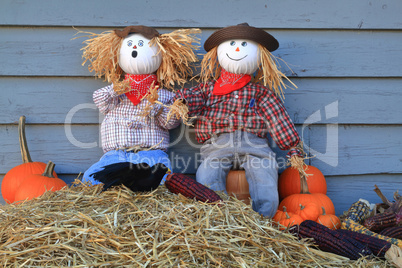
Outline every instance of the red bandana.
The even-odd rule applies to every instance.
[[[130,99],[130,101],[135,105],[137,105],[146,94],[147,94],[152,83],[155,82],[154,85],[158,85],[157,80],[157,76],[154,74],[137,75],[131,74],[126,74],[125,76],[125,80],[130,80],[130,85],[131,89],[132,90],[124,94]]]
[[[219,78],[216,82],[214,86],[213,93],[215,95],[224,95],[230,93],[243,87],[248,84],[251,80],[251,76],[247,74],[236,74],[228,72],[222,68],[221,73]]]

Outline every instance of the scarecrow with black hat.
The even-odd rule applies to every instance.
[[[207,52],[201,63],[201,83],[192,88],[179,90],[176,95],[176,99],[182,99],[189,109],[189,116],[196,116],[196,137],[198,142],[203,144],[200,150],[202,161],[196,173],[196,180],[216,191],[226,191],[226,177],[232,166],[239,166],[245,169],[253,209],[262,215],[272,217],[277,209],[279,201],[277,189],[278,167],[275,154],[269,146],[267,137],[269,133],[277,145],[283,150],[289,150],[288,156],[291,160],[292,165],[304,170],[300,166],[303,161],[303,155],[300,144],[300,138],[287,112],[280,99],[283,95],[282,89],[286,87],[283,79],[288,80],[286,76],[278,70],[275,60],[271,52],[279,47],[278,41],[271,35],[263,30],[244,24],[226,27],[216,31],[206,40],[204,47]],[[251,76],[257,71],[254,83]]]
[[[127,27],[121,30],[108,31],[100,34],[90,33],[83,49],[84,64],[89,61],[89,71],[94,71],[97,77],[104,77],[110,84],[93,92],[93,100],[104,117],[101,127],[102,146],[104,153],[101,159],[90,167],[83,175],[83,180],[95,184],[104,183],[104,189],[116,185],[123,184],[135,191],[147,191],[157,188],[171,166],[170,161],[166,151],[169,144],[169,130],[176,127],[180,124],[180,120],[173,116],[169,116],[169,107],[173,104],[174,96],[172,90],[175,85],[183,85],[186,81],[187,77],[192,75],[192,63],[198,60],[193,50],[197,48],[198,39],[195,35],[200,29],[181,29],[168,33],[160,34],[156,29],[141,25]]]

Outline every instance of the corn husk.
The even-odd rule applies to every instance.
[[[299,241],[289,233],[280,231],[270,219],[262,217],[242,202],[222,194],[225,201],[225,205],[201,203],[170,192],[162,185],[152,192],[135,193],[124,187],[118,187],[102,192],[102,185],[90,186],[78,184],[55,192],[48,192],[39,198],[22,203],[0,206],[0,262],[3,267],[386,267],[387,263],[376,259],[370,260],[363,259],[356,262],[349,261],[343,257],[320,251],[311,247],[311,241]]]

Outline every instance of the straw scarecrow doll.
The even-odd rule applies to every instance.
[[[124,184],[134,191],[148,191],[156,188],[171,167],[170,161],[166,152],[169,142],[169,130],[178,126],[180,122],[177,117],[169,115],[170,107],[174,100],[174,95],[171,91],[175,84],[181,85],[186,82],[186,77],[192,75],[191,64],[197,60],[193,51],[198,40],[194,35],[199,29],[182,29],[169,33],[161,34],[153,28],[145,26],[129,26],[123,29],[105,32],[101,34],[88,33],[88,40],[84,41],[86,45],[83,49],[84,64],[89,61],[89,71],[94,71],[97,77],[103,77],[112,84],[93,92],[93,100],[99,109],[105,116],[101,126],[102,147],[104,152],[103,157],[83,174],[83,181],[89,181],[93,184],[104,183],[104,189],[114,185]]]
[[[226,191],[226,175],[235,164],[245,169],[253,209],[263,215],[272,217],[277,209],[279,201],[277,189],[278,167],[274,153],[269,147],[267,138],[268,132],[279,147],[284,150],[290,150],[288,155],[294,167],[303,162],[299,136],[280,99],[283,94],[282,89],[286,87],[283,78],[287,79],[285,75],[278,70],[271,52],[277,49],[279,45],[277,40],[273,36],[259,28],[252,27],[245,23],[220,29],[215,32],[206,40],[204,47],[207,52],[202,61],[201,77],[202,83],[192,88],[179,90],[176,94],[176,99],[183,99],[189,110],[189,116],[197,116],[196,129],[196,137],[199,143],[203,144],[200,150],[202,162],[197,171],[196,176],[197,181],[217,191]],[[257,71],[256,82],[252,82],[252,75]]]

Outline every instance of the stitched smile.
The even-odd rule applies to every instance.
[[[231,58],[226,52],[227,57],[230,59],[235,61],[239,61],[243,59],[249,55],[246,55],[243,57],[239,59],[237,59]]]

